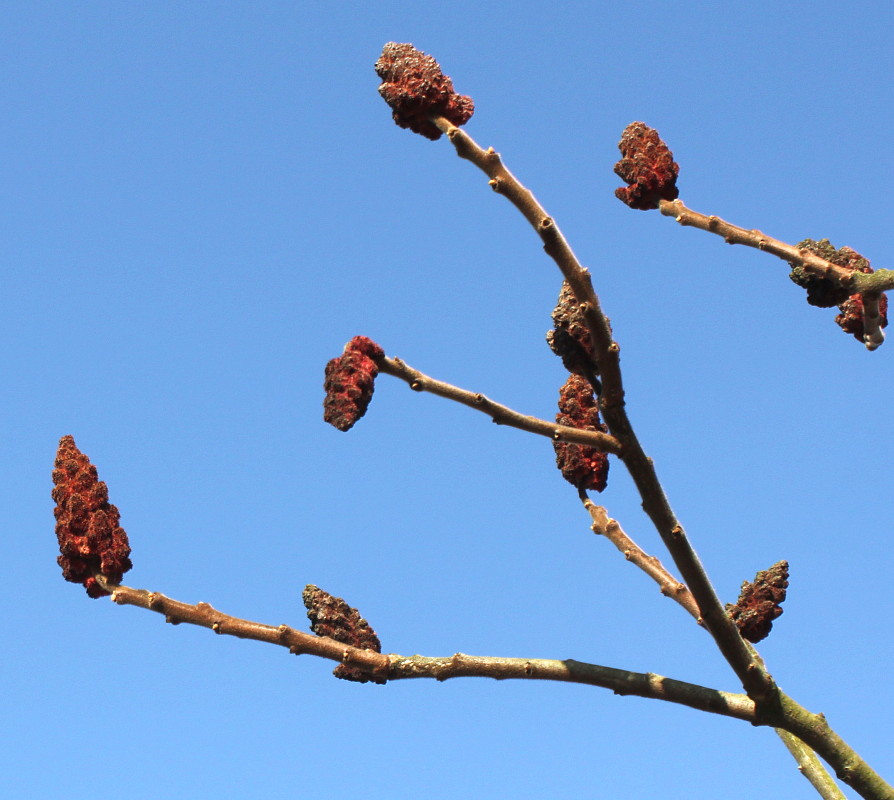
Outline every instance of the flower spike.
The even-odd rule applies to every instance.
[[[658,208],[660,200],[675,200],[679,194],[676,184],[680,166],[674,161],[672,152],[660,138],[657,131],[640,122],[633,122],[626,128],[618,145],[623,158],[615,164],[614,172],[629,185],[617,189],[614,194],[623,202],[634,209],[645,210]]]
[[[430,116],[442,116],[458,127],[464,125],[474,113],[474,102],[470,97],[457,94],[454,90],[452,80],[442,72],[439,64],[434,58],[416,49],[412,44],[388,42],[384,47],[381,55],[375,65],[375,70],[383,82],[377,90],[392,109],[395,123],[434,141],[441,137],[441,131],[429,120]]]
[[[98,480],[96,468],[77,447],[72,436],[64,436],[60,441],[52,475],[54,486],[51,496],[55,502],[56,532],[61,554],[56,561],[62,567],[64,580],[83,584],[91,598],[98,598],[110,594],[99,583],[96,576],[100,575],[111,584],[120,584],[124,572],[131,570],[130,547],[126,533],[119,525],[120,514],[117,508],[109,503],[106,483]]]
[[[557,465],[565,479],[576,487],[601,492],[606,488],[609,465],[607,454],[589,446],[560,441],[554,441]],[[586,379],[578,375],[572,374],[560,390],[559,407],[560,412],[556,417],[556,423],[586,430],[607,432],[606,426],[601,423],[593,388]]]
[[[374,381],[380,370],[375,360],[384,357],[384,350],[370,338],[355,335],[346,345],[342,356],[330,360],[326,366],[324,386],[326,394],[324,402],[324,420],[343,432],[347,431],[365,414],[374,392]]]

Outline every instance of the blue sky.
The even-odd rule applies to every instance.
[[[891,781],[890,577],[892,343],[871,354],[833,325],[834,311],[809,308],[781,261],[619,204],[612,169],[622,128],[639,119],[659,129],[681,166],[680,197],[692,207],[791,242],[823,236],[890,267],[891,94],[890,3],[650,3],[380,4],[6,2],[0,15],[4,54],[0,98],[2,268],[2,487],[7,546],[20,555],[7,569],[2,770],[20,798],[87,797],[104,790],[141,798],[314,797],[338,794],[506,797],[815,797],[770,730],[588,687],[467,680],[358,686],[331,678],[331,664],[161,621],[157,615],[91,599],[61,578],[55,562],[50,472],[58,437],[71,433],[106,481],[134,550],[127,583],[272,624],[306,625],[300,590],[312,582],[360,607],[389,652],[572,658],[736,690],[737,683],[703,631],[589,529],[575,493],[554,468],[551,444],[381,377],[368,416],[346,435],[322,423],[322,369],[352,335],[366,334],[419,370],[549,419],[565,374],[543,340],[561,280],[528,226],[445,141],[431,142],[393,125],[372,67],[385,41],[411,42],[436,57],[477,109],[466,131],[497,151],[557,220],[593,279],[620,342],[630,416],[722,598],[734,601],[741,581],[785,557],[793,572],[784,614],[761,649],[780,685],[831,724]],[[648,551],[664,556],[628,479],[616,463],[601,502]]]

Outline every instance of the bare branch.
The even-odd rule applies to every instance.
[[[591,446],[601,451],[619,455],[622,449],[620,442],[614,437],[603,432],[582,430],[574,427],[562,425],[522,414],[491,400],[482,394],[469,391],[430,377],[410,367],[399,358],[385,358],[378,360],[380,372],[405,380],[412,390],[428,392],[462,404],[489,415],[496,424],[506,425],[556,440]]]
[[[625,533],[617,521],[609,517],[605,508],[595,504],[590,500],[585,491],[579,491],[581,500],[593,520],[591,528],[595,534],[603,536],[615,545],[628,561],[638,567],[657,583],[662,594],[678,602],[696,621],[701,622],[698,606],[688,588],[666,569],[657,557],[648,555]]]

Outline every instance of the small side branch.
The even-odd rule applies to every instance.
[[[657,583],[662,594],[674,600],[701,624],[701,618],[697,603],[688,588],[666,569],[657,557],[648,555],[625,533],[617,521],[609,517],[606,508],[594,504],[582,489],[579,493],[582,501],[593,521],[591,528],[593,532],[604,537],[614,544],[627,560],[642,570]]]
[[[853,294],[862,294],[864,304],[864,342],[868,350],[874,350],[884,342],[884,335],[879,324],[878,296],[881,292],[894,289],[894,270],[877,270],[869,274],[846,269],[802,248],[796,247],[769,236],[758,230],[742,228],[713,215],[706,215],[689,209],[680,199],[671,201],[661,200],[658,207],[663,215],[673,217],[680,225],[693,227],[721,236],[727,243],[745,245],[771,254],[816,276],[830,280]]]
[[[414,391],[424,391],[459,403],[489,415],[496,424],[506,425],[557,440],[590,446],[600,451],[619,455],[622,451],[620,442],[611,435],[596,431],[587,431],[524,415],[492,400],[480,393],[475,393],[432,378],[410,367],[400,359],[384,357],[378,361],[379,371],[404,380]]]

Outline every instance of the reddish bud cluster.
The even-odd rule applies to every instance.
[[[864,301],[862,295],[855,293],[838,306],[840,313],[836,316],[835,321],[843,330],[862,342],[864,335]],[[888,324],[887,314],[888,306],[888,300],[886,294],[882,293],[879,297],[878,305],[879,317],[879,328],[885,328]]]
[[[325,368],[324,388],[326,393],[324,404],[324,420],[341,431],[347,431],[365,414],[374,392],[374,381],[379,371],[376,360],[384,357],[384,350],[376,343],[365,336],[355,336],[346,344],[342,356],[334,358],[328,362]]]
[[[606,488],[609,465],[607,454],[589,446],[559,441],[553,441],[557,464],[564,478],[576,487],[601,492]],[[591,386],[587,380],[580,376],[572,374],[560,390],[559,405],[559,414],[555,417],[558,424],[569,426],[584,430],[606,432],[607,428],[601,423],[596,400]]]
[[[325,636],[347,645],[380,653],[381,645],[376,633],[356,609],[349,606],[343,599],[335,597],[314,585],[307,585],[304,590],[302,596],[311,625],[311,629],[317,636]],[[385,679],[369,675],[358,669],[341,664],[332,673],[339,678],[363,683],[371,681],[380,684],[386,683]]]
[[[807,290],[807,303],[820,307],[832,307],[837,305],[840,312],[834,321],[847,333],[862,341],[864,333],[864,308],[863,297],[859,294],[849,294],[848,289],[841,287],[835,280],[809,272],[799,265],[794,265],[790,277],[794,282]],[[835,248],[828,239],[815,240],[806,239],[798,243],[798,247],[848,270],[871,274],[873,270],[868,260],[850,247]],[[883,292],[879,297],[879,326],[884,329],[888,323],[887,317],[888,299]]]
[[[658,208],[659,200],[675,200],[679,193],[676,184],[680,166],[673,160],[673,154],[659,136],[657,131],[640,122],[634,122],[626,127],[618,146],[623,158],[614,167],[615,173],[629,185],[616,189],[615,196],[632,208],[642,210]]]
[[[565,367],[569,372],[587,377],[598,372],[589,331],[587,327],[575,296],[569,284],[566,280],[562,286],[557,304],[552,314],[555,329],[548,332],[546,336],[547,342],[555,354],[560,356]]]
[[[403,128],[407,128],[432,140],[440,138],[441,132],[430,120],[431,115],[444,117],[457,126],[463,126],[474,113],[474,103],[470,97],[457,94],[454,90],[452,80],[442,72],[439,64],[434,58],[414,48],[412,44],[388,42],[384,47],[381,55],[375,65],[375,71],[383,82],[377,90],[392,109],[394,122]]]
[[[758,572],[753,582],[743,582],[740,595],[736,604],[728,604],[725,609],[736,624],[743,638],[751,642],[760,642],[771,632],[773,621],[783,613],[781,606],[785,599],[788,582],[789,569],[787,561],[780,561],[767,570]]]
[[[95,575],[99,573],[112,584],[120,583],[125,572],[131,569],[130,549],[126,533],[119,525],[120,514],[117,508],[109,503],[106,483],[98,480],[96,468],[77,447],[72,436],[64,436],[60,441],[54,465],[52,498],[55,502],[56,533],[61,553],[57,560],[62,569],[65,580],[84,585],[90,597],[97,598],[110,594],[97,583]]]

